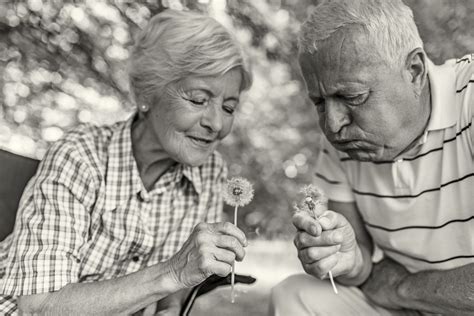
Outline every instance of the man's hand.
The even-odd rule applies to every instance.
[[[398,286],[405,277],[409,275],[409,272],[401,265],[389,258],[386,258],[373,266],[372,272],[366,282],[361,287],[361,289],[368,298],[376,304],[383,307],[391,309],[402,309],[400,302],[399,304],[400,298],[397,293]]]
[[[304,269],[307,273],[319,278],[325,278],[330,270],[334,276],[345,275],[353,275],[357,274],[362,263],[361,255],[352,226],[342,215],[332,211],[326,211],[321,217],[315,219],[303,212],[296,213],[293,217],[293,224],[298,230],[294,240],[295,245],[298,251],[298,256]]]
[[[210,276],[214,274],[221,276],[227,276],[231,271],[233,260],[242,261],[245,255],[244,247],[247,247],[247,241],[243,232],[231,223],[226,222],[210,224],[206,223],[201,223],[197,225],[188,239],[180,250],[168,261],[170,273],[177,284],[183,288],[190,288],[200,283]]]

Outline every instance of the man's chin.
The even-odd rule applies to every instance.
[[[353,149],[349,150],[342,151],[345,153],[352,159],[357,161],[368,162],[374,162],[382,160],[377,153],[377,152],[372,151],[368,151]]]

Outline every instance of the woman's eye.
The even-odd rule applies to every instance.
[[[228,106],[224,105],[223,108],[225,112],[229,114],[233,114],[235,112],[235,108],[231,106]]]
[[[194,99],[190,98],[192,99],[188,99],[186,100],[196,105],[206,105],[208,100],[206,99]]]

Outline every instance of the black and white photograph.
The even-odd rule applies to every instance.
[[[383,316],[474,315],[474,0],[0,0],[0,316],[35,315],[243,316]]]

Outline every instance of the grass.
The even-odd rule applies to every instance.
[[[236,273],[250,275],[258,279],[254,284],[249,286],[241,285],[236,285],[236,301],[233,305],[230,301],[230,287],[220,288],[198,298],[191,313],[191,316],[232,316],[243,315],[262,316],[268,314],[269,299],[271,288],[291,274],[300,273],[304,273],[296,256],[296,251],[291,241],[287,241],[281,240],[277,241],[253,240],[248,247],[246,256],[243,262],[236,264]]]

